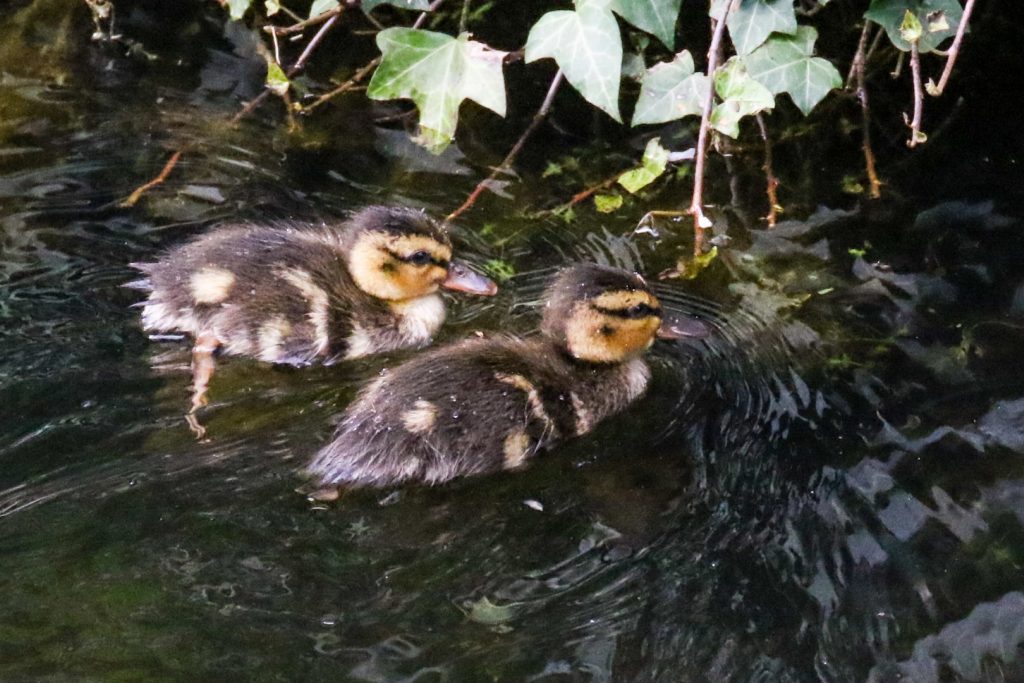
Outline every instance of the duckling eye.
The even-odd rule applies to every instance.
[[[649,317],[651,316],[660,315],[660,310],[645,303],[641,303],[625,309],[624,313],[626,318],[635,319]]]
[[[431,255],[425,251],[418,251],[406,258],[407,262],[417,266],[422,266],[426,265],[432,261]]]

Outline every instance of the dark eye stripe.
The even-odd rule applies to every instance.
[[[391,250],[387,250],[387,253],[397,260],[406,263],[413,263],[413,255],[420,252],[414,252],[414,254],[407,256],[403,256],[400,254]],[[441,259],[431,256],[428,262],[441,267],[447,269],[449,265],[449,261],[445,259]]]
[[[662,313],[660,308],[651,306],[647,304],[639,304],[634,306],[622,309],[610,309],[597,306],[593,307],[598,311],[609,316],[628,319],[637,319],[655,316],[660,317]]]

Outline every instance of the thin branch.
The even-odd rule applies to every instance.
[[[468,23],[471,0],[463,0],[460,17],[458,32],[460,35],[465,32],[466,32]]]
[[[704,104],[698,138],[695,161],[694,187],[689,212],[694,218],[694,256],[700,256],[703,252],[705,239],[704,230],[710,226],[710,221],[705,217],[702,207],[702,199],[705,167],[710,126],[710,117],[714,102],[714,73],[718,64],[720,47],[729,14],[740,0],[732,0],[724,9],[721,17],[716,23],[708,53],[708,62],[707,73],[710,83],[708,95]]]
[[[271,25],[264,26],[263,30],[273,35],[280,36],[301,32],[307,28],[321,24],[342,14],[348,5],[342,4],[337,7],[292,25],[285,27],[279,27]]]
[[[180,159],[188,145],[174,152],[157,176],[151,180],[135,189],[127,198],[120,202],[118,206],[125,208],[134,206],[145,192],[159,184],[163,183]]]
[[[769,211],[766,217],[768,228],[775,227],[777,220],[777,214],[780,210],[777,197],[777,190],[779,182],[773,171],[772,145],[762,113],[757,113],[755,117],[759,127],[761,136],[764,143],[764,163],[762,167],[766,177],[766,191],[769,207]]]
[[[959,52],[960,47],[964,37],[970,16],[973,10],[975,0],[967,0],[957,31],[954,41],[950,48],[946,63],[937,86],[933,88],[929,89],[929,94],[936,97],[942,94],[947,84],[950,77]]]
[[[528,139],[546,117],[553,103],[555,95],[564,79],[564,73],[560,69],[552,80],[544,100],[528,126],[499,165],[493,169],[486,179],[480,181],[461,206],[447,216],[444,221],[450,222],[473,206],[488,185],[496,179],[498,175],[509,169],[512,165]]]
[[[879,199],[881,195],[880,190],[881,184],[877,175],[875,160],[870,137],[870,113],[865,74],[866,56],[865,51],[870,24],[866,20],[857,51],[853,62],[852,75],[856,85],[856,94],[860,105],[862,117],[862,149],[865,159],[865,164],[869,185],[869,196],[873,199]]]
[[[845,88],[848,90],[853,89],[856,78],[856,73],[858,69],[862,70],[867,61],[868,57],[866,49],[868,40],[872,25],[870,21],[866,20],[865,21],[855,54],[845,81]],[[884,30],[879,26],[877,29],[876,37]]]
[[[341,16],[340,11],[328,19],[309,42],[294,65],[286,73],[286,78],[291,79],[302,70],[315,49]],[[236,125],[247,116],[267,98],[272,91],[267,88],[251,101],[231,119],[230,125]],[[342,10],[347,6],[341,5],[338,9]]]
[[[914,105],[913,117],[910,123],[911,132],[911,136],[906,145],[911,148],[916,147],[919,142],[924,142],[925,137],[920,131],[923,109],[923,89],[921,80],[920,57],[917,40],[911,43],[911,65],[913,85]]]

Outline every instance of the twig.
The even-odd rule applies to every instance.
[[[312,53],[336,22],[341,15],[341,10],[328,19],[309,42],[294,65],[286,72],[286,76],[289,80],[302,70]],[[247,116],[269,96],[272,90],[266,89],[251,101],[231,119],[230,125],[236,125]],[[338,9],[343,10],[347,5],[341,5]]]
[[[777,188],[779,184],[778,178],[774,175],[773,168],[772,145],[764,119],[761,113],[757,113],[755,117],[759,127],[764,146],[764,163],[762,167],[766,177],[766,192],[769,205],[769,211],[766,217],[768,228],[775,227],[777,220],[777,214],[780,209],[777,198]]]
[[[145,192],[154,187],[164,182],[180,159],[187,146],[187,145],[174,152],[161,171],[156,177],[135,189],[128,197],[119,203],[119,207],[126,208],[134,206]]]
[[[947,84],[952,72],[953,67],[956,61],[963,38],[965,34],[969,19],[974,7],[975,0],[967,0],[957,31],[954,41],[950,47],[946,63],[937,86],[933,88],[929,89],[929,94],[936,97],[942,94]]]
[[[467,29],[471,0],[463,0],[460,17],[458,31],[460,35],[465,32]]]
[[[702,200],[705,166],[710,125],[710,117],[714,102],[714,85],[713,80],[719,57],[719,49],[729,14],[740,0],[732,0],[725,8],[715,27],[708,53],[707,75],[710,82],[708,95],[704,104],[698,138],[695,161],[694,187],[689,212],[694,218],[694,255],[699,256],[703,253],[705,238],[704,229],[710,226],[710,222],[703,213]]]
[[[278,27],[271,25],[264,26],[264,31],[277,36],[281,36],[300,32],[312,26],[318,25],[323,23],[342,14],[346,8],[347,4],[341,4],[337,7],[292,25],[285,27]]]
[[[911,148],[916,147],[918,143],[924,141],[923,135],[920,131],[921,122],[923,110],[923,90],[921,80],[920,57],[917,40],[911,43],[911,66],[913,86],[914,106],[913,117],[910,123],[911,132],[911,136],[906,145]]]
[[[447,216],[444,221],[450,222],[473,206],[473,205],[489,184],[512,165],[528,139],[546,117],[553,103],[554,97],[564,79],[564,73],[559,69],[551,83],[544,100],[528,126],[499,165],[493,169],[486,179],[480,181],[461,206]]]
[[[879,199],[881,195],[880,190],[880,183],[877,174],[870,134],[870,113],[867,88],[865,81],[866,48],[870,25],[866,20],[865,24],[853,62],[852,68],[852,75],[856,85],[856,94],[860,105],[862,116],[862,149],[865,159],[865,165],[869,183],[869,196],[873,199]]]

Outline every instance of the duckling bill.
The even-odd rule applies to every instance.
[[[438,292],[440,288],[481,295],[494,295],[498,289],[491,280],[452,260],[452,245],[446,232],[425,213],[411,209],[376,206],[364,209],[344,223],[313,226],[278,224],[269,226],[241,225],[216,230],[174,249],[156,263],[135,264],[147,277],[130,285],[150,291],[141,315],[146,331],[187,333],[194,339],[193,360],[194,378],[193,411],[205,402],[205,391],[213,371],[213,352],[252,357],[268,362],[298,365],[328,362],[428,344],[445,319],[445,306]]]
[[[538,453],[562,441],[585,434],[603,420],[623,410],[645,393],[651,372],[641,356],[659,336],[672,339],[707,336],[708,330],[699,320],[664,316],[659,302],[639,276],[622,270],[582,263],[563,270],[548,288],[540,336],[527,339],[504,337],[464,341],[426,353],[402,365],[367,387],[347,410],[332,442],[319,452],[306,470],[322,487],[394,485],[409,482],[436,484],[458,477],[521,468]]]

